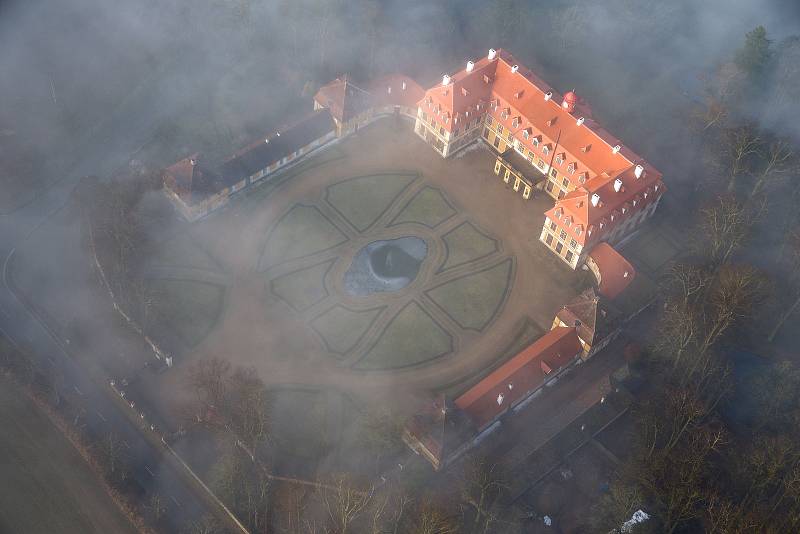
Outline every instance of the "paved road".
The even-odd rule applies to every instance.
[[[172,531],[178,531],[190,521],[199,517],[207,510],[204,500],[187,485],[176,471],[164,463],[164,452],[162,448],[149,442],[123,411],[119,404],[111,401],[112,389],[106,385],[93,382],[68,354],[68,343],[57,338],[14,290],[8,271],[15,258],[14,250],[30,236],[34,230],[65,205],[71,192],[82,176],[92,174],[106,176],[125,163],[148,139],[158,118],[157,113],[147,114],[136,113],[136,109],[146,109],[146,102],[159,102],[158,88],[153,86],[126,103],[125,109],[117,109],[116,120],[109,120],[86,144],[86,156],[66,175],[57,179],[31,202],[12,212],[0,214],[0,256],[2,263],[2,283],[0,287],[0,331],[13,342],[31,349],[44,364],[53,366],[64,378],[66,386],[73,388],[84,401],[86,430],[95,435],[105,435],[111,431],[123,439],[132,465],[132,476],[148,495],[156,491],[167,499],[167,523]],[[24,269],[25,265],[14,265],[14,269]],[[161,102],[167,108],[170,102]]]

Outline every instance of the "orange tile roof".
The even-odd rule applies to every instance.
[[[425,91],[417,82],[407,76],[400,74],[391,74],[370,82],[368,89],[372,95],[374,100],[373,105],[381,106],[398,105],[412,108],[416,108],[418,102],[424,95]]]
[[[562,210],[573,217],[571,236],[581,244],[585,243],[589,226],[598,225],[602,219],[625,207],[626,214],[615,214],[615,221],[605,221],[604,228],[612,225],[618,219],[638,211],[653,199],[636,198],[648,188],[659,184],[658,197],[664,191],[660,173],[593,120],[589,106],[580,101],[571,112],[562,105],[562,97],[530,70],[518,64],[510,53],[498,49],[496,59],[480,58],[470,73],[463,69],[452,75],[447,86],[438,85],[428,90],[419,104],[423,110],[435,117],[438,125],[449,131],[458,128],[467,111],[481,113],[485,111],[512,133],[523,150],[557,169],[560,178],[567,177],[572,188],[577,188],[573,203],[566,202]],[[592,193],[598,193],[603,201],[598,207],[588,208]],[[615,178],[623,179],[624,187],[620,194],[613,190]],[[634,177],[635,165],[642,165],[644,171],[640,180]],[[635,199],[637,206],[624,206]],[[602,233],[594,229],[595,238]],[[575,224],[582,225],[577,232]],[[552,97],[545,101],[548,92]]]
[[[493,421],[495,417],[524,398],[531,391],[541,385],[550,371],[558,369],[566,364],[583,350],[574,327],[558,327],[545,334],[528,347],[505,363],[455,400],[456,406],[465,411],[481,429]]]
[[[612,247],[605,242],[601,242],[594,247],[589,255],[596,265],[600,273],[600,278],[598,290],[601,295],[609,299],[613,299],[628,287],[633,281],[636,275],[634,267],[629,263],[625,257],[620,254]]]

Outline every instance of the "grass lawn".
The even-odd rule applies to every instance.
[[[445,271],[487,256],[499,250],[499,242],[478,230],[471,222],[465,222],[443,236],[447,253],[446,259],[439,272]]]
[[[224,292],[222,287],[195,281],[181,280],[153,280],[153,287],[160,296],[156,301],[156,315],[173,331],[187,347],[193,347],[204,338],[216,322],[222,309]]]
[[[320,335],[329,351],[338,354],[343,355],[351,351],[377,318],[383,308],[375,308],[367,310],[351,310],[341,305],[337,305],[311,321],[311,327]]]
[[[156,251],[151,257],[150,264],[155,265],[176,266],[215,271],[220,269],[220,265],[214,259],[201,245],[190,237],[185,233],[181,233],[163,243],[156,244]]]
[[[406,205],[394,219],[390,225],[395,225],[405,223],[417,223],[431,228],[435,227],[456,214],[456,210],[452,206],[442,192],[427,185],[417,193]]]
[[[347,237],[322,214],[316,207],[296,204],[280,219],[270,232],[260,264],[263,269],[270,267],[283,262],[303,257],[332,248],[347,241]]]
[[[325,285],[325,277],[332,264],[332,260],[287,273],[274,279],[270,283],[271,291],[297,311],[301,312],[320,302],[329,295]]]
[[[15,385],[0,376],[0,420],[3,430],[0,434],[0,463],[3,480],[0,486],[0,532],[37,534],[135,533],[135,530],[121,513],[100,485],[95,475],[73,447]]]
[[[326,193],[326,201],[359,231],[363,231],[370,227],[392,204],[399,194],[403,192],[417,177],[413,174],[383,174],[352,178],[328,187]]]
[[[437,358],[451,352],[453,348],[453,340],[416,302],[412,301],[392,319],[377,341],[362,360],[357,363],[355,367],[359,369],[387,369],[407,367]]]
[[[498,264],[482,271],[463,276],[428,291],[427,295],[463,328],[481,331],[489,324],[499,310],[504,300],[509,286],[513,263],[510,258]]]

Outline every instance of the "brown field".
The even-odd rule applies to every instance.
[[[0,450],[2,481],[0,485],[0,532],[33,534],[38,533],[80,534],[101,533],[134,533],[135,529],[122,514],[102,487],[94,474],[72,445],[19,388],[4,377],[0,377]]]

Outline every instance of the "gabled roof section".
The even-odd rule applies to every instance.
[[[569,303],[563,306],[557,314],[558,319],[568,326],[576,328],[578,336],[590,345],[596,340],[600,340],[604,338],[615,329],[620,314],[614,308],[606,304],[597,294],[594,289],[590,288],[582,293]]]
[[[409,419],[405,427],[405,432],[425,448],[425,453],[436,469],[440,469],[450,456],[474,434],[474,427],[469,419],[461,412],[455,409],[451,402],[442,394]]]
[[[634,268],[627,259],[618,252],[606,242],[601,242],[593,248],[589,255],[591,259],[596,265],[599,277],[599,283],[598,290],[600,294],[609,299],[613,299],[625,290],[633,281],[636,276],[636,272]]]
[[[346,75],[338,78],[321,87],[315,95],[314,100],[322,107],[328,109],[331,115],[339,122],[346,122],[365,109],[369,108],[370,94],[367,90],[363,89],[352,83],[348,76]]]
[[[558,327],[549,331],[531,345],[509,360],[455,400],[456,406],[465,411],[481,429],[485,428],[495,417],[524,398],[530,392],[543,384],[548,376],[571,361],[582,349],[575,327]]]
[[[407,76],[400,74],[391,74],[372,81],[369,85],[368,90],[372,97],[372,106],[383,106],[398,105],[412,108],[416,108],[417,104],[423,97],[425,93],[424,89],[414,80]]]
[[[163,170],[163,177],[165,185],[181,198],[187,205],[193,205],[214,194],[218,191],[226,187],[224,178],[204,164],[199,154],[195,153],[188,157],[183,159]]]
[[[221,170],[223,176],[231,185],[268,167],[273,163],[280,160],[328,133],[333,131],[334,125],[329,114],[326,110],[317,110],[298,121],[266,136],[238,152],[232,157],[223,163]]]

